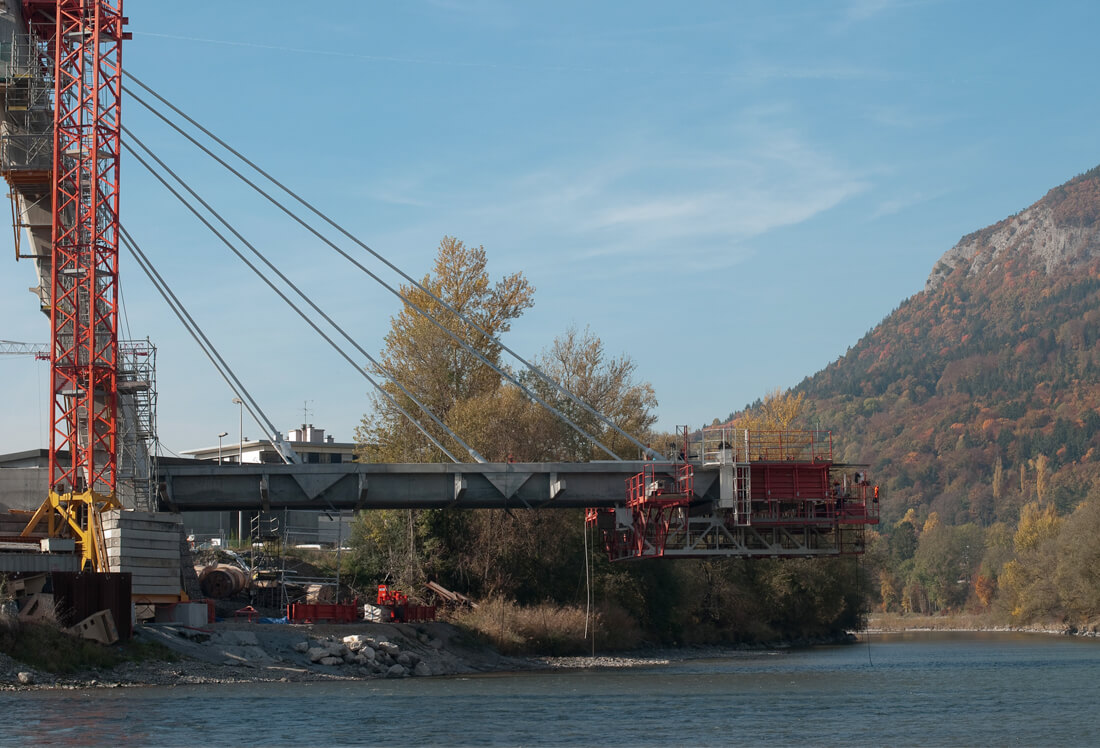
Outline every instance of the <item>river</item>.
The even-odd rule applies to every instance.
[[[537,672],[461,677],[304,684],[274,683],[241,685],[14,692],[0,693],[0,745],[309,745],[729,745],[972,745],[1075,746],[1100,745],[1100,640],[1030,634],[924,632],[870,636],[858,645],[747,653],[622,670]]]

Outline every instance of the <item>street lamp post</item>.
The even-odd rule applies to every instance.
[[[238,466],[243,465],[243,402],[240,398],[234,397],[232,403],[240,405],[239,435]]]
[[[220,466],[222,463],[222,439],[226,436],[228,432],[222,432],[218,434],[219,441],[218,462]]]
[[[239,405],[240,409],[239,428],[238,468],[243,466],[243,401],[238,397],[234,397],[232,402]],[[238,510],[238,536],[239,542],[243,543],[244,539],[244,523],[243,510]]]

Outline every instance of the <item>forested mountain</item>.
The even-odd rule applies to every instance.
[[[840,459],[871,463],[873,476],[883,487],[881,536],[868,560],[878,571],[882,609],[923,612],[969,608],[998,612],[1017,621],[1093,622],[1100,614],[1100,581],[1094,578],[1100,552],[1093,539],[1100,530],[1100,225],[1100,170],[1099,166],[1052,190],[1026,210],[963,238],[936,263],[923,290],[907,300],[832,365],[803,381],[794,391],[806,395],[805,421],[834,429]]]
[[[1065,513],[1086,494],[1100,467],[1100,209],[1100,171],[1098,167],[1053,189],[1031,207],[994,225],[964,237],[934,267],[923,291],[905,301],[840,359],[795,388],[806,394],[809,416],[840,434],[844,458],[868,460],[885,486],[884,519],[897,520],[911,507],[922,517],[934,510],[946,524],[1016,522],[1021,505],[1032,499],[1048,500]]]

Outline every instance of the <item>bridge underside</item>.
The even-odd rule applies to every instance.
[[[384,464],[220,465],[161,466],[161,507],[173,511],[309,509],[518,508],[565,508],[610,507],[623,502],[625,481],[642,469],[643,462],[597,462],[585,463]],[[699,500],[718,498],[718,475],[716,469],[709,476],[705,470],[695,483]]]
[[[865,550],[865,524],[877,524],[877,493],[871,502],[870,487],[864,480],[841,492],[829,481],[844,469],[829,463],[762,463],[736,470],[704,465],[659,465],[641,462],[574,463],[225,465],[163,466],[160,496],[162,508],[173,511],[219,510],[274,511],[284,509],[455,509],[588,508],[587,520],[602,531],[603,542],[611,560],[669,557],[813,557],[858,554]]]

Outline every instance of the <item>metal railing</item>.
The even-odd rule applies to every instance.
[[[832,431],[785,430],[765,431],[743,429],[726,426],[705,427],[702,431],[701,456],[704,464],[725,464],[761,461],[785,461],[826,462],[832,460]]]
[[[693,482],[694,470],[691,464],[668,465],[646,464],[642,472],[627,479],[627,505],[632,507],[650,502],[689,501],[693,494]]]

